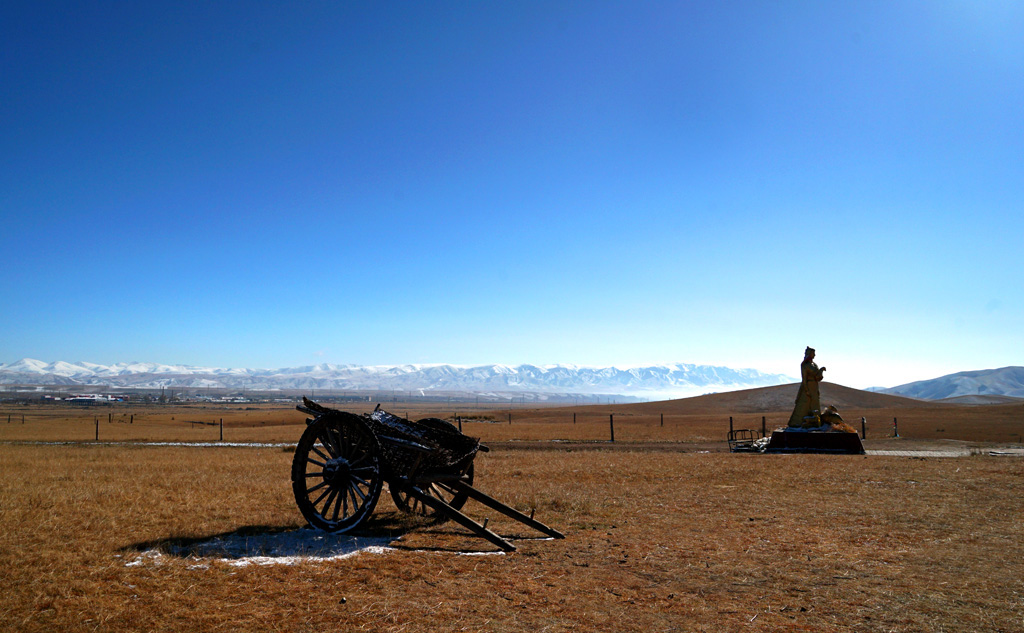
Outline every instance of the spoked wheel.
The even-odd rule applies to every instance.
[[[446,431],[454,433],[461,433],[455,425],[445,420],[438,418],[425,418],[417,421],[416,423],[431,428],[443,431]]]
[[[293,458],[292,473],[293,490],[299,510],[312,526],[330,532],[345,532],[357,526],[372,513],[381,492],[383,481],[378,442],[365,422],[357,416],[349,414],[323,415],[306,428],[298,444]]]
[[[417,499],[394,487],[390,487],[391,495],[396,505],[401,511],[419,516],[428,517],[438,520],[444,520],[446,517]],[[445,482],[435,482],[421,488],[425,493],[446,503],[457,510],[461,509],[469,498],[467,493],[457,491]],[[473,465],[471,462],[462,479],[471,486],[473,482]]]

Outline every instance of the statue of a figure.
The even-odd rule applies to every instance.
[[[814,348],[806,347],[805,356],[801,366],[801,382],[796,399],[794,410],[787,426],[796,428],[809,427],[817,427],[821,425],[820,414],[820,402],[819,383],[823,378],[825,367],[819,368],[814,362],[815,352]],[[810,420],[804,420],[809,416]]]

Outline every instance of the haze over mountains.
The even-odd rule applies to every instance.
[[[600,368],[569,365],[488,365],[472,366],[436,365],[367,366],[323,364],[277,369],[216,368],[148,363],[121,363],[110,366],[84,362],[72,363],[61,361],[50,363],[32,359],[23,359],[14,363],[0,365],[0,384],[65,385],[103,385],[126,388],[218,388],[256,390],[390,390],[436,392],[599,394],[625,395],[649,398],[671,398],[796,382],[795,378],[779,374],[767,374],[754,370],[682,363],[632,368]]]

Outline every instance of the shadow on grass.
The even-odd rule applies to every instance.
[[[271,559],[326,559],[342,557],[372,548],[381,548],[409,552],[429,552],[471,555],[496,554],[493,547],[451,523],[443,523],[399,513],[383,513],[372,517],[356,529],[342,534],[330,533],[300,525],[248,525],[226,532],[202,536],[176,536],[139,542],[120,548],[122,553],[152,553],[185,559],[215,559],[222,560]],[[418,533],[417,544],[402,543],[401,538],[413,531]]]
[[[403,517],[385,515],[380,517],[372,517],[357,529],[341,534],[332,534],[305,526],[293,525],[274,526],[262,525],[244,526],[232,531],[197,537],[172,537],[135,543],[121,549],[122,552],[158,552],[165,555],[183,558],[208,558],[238,560],[252,558],[333,558],[345,556],[370,548],[393,547],[392,543],[416,526]]]

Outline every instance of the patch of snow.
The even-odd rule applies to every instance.
[[[146,562],[158,565],[161,564],[161,558],[162,556],[159,552],[152,550],[141,553],[138,558],[125,564],[125,567],[138,567],[146,565],[148,563]]]
[[[313,559],[320,561],[333,561],[346,559],[361,553],[376,554],[382,554],[394,551],[392,547],[368,546],[350,552],[342,553],[331,556],[295,556],[287,557],[265,556],[255,556],[236,559],[219,559],[233,566],[240,567],[251,565],[267,566],[272,565],[295,565]]]

